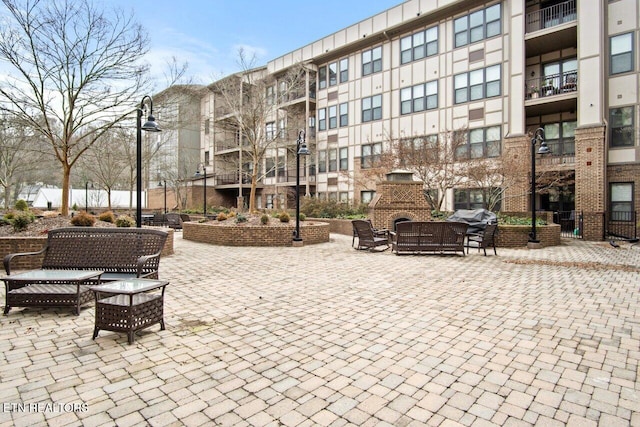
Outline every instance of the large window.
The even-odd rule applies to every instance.
[[[349,62],[348,58],[343,58],[345,59],[341,59],[339,63],[339,67],[340,83],[343,83],[349,80],[348,70],[349,68]]]
[[[490,127],[470,130],[469,131],[465,142],[456,147],[456,159],[460,160],[482,158],[490,158],[499,157],[501,152],[501,126]]]
[[[454,31],[455,47],[459,47],[501,34],[501,8],[500,4],[496,4],[485,9],[477,11],[465,16],[459,18],[454,21]]]
[[[375,195],[375,191],[367,190],[365,191],[361,191],[360,195],[361,203],[366,204],[370,203],[373,199]]]
[[[378,120],[382,118],[382,95],[376,95],[371,97],[365,98],[362,99],[362,122],[367,122],[375,120]]]
[[[635,145],[634,124],[634,117],[635,111],[634,107],[628,106],[630,107],[623,107],[610,109],[610,115],[609,119],[610,129],[610,147],[627,147]]]
[[[433,81],[411,87],[401,89],[400,94],[401,110],[401,114],[409,114],[430,109],[434,109],[438,107],[438,85],[437,81]]]
[[[348,149],[347,147],[343,147],[339,149],[339,170],[343,171],[348,170]]]
[[[475,70],[466,73],[462,73],[454,76],[455,103],[457,104],[501,95],[501,65],[495,65],[483,69]]]
[[[628,33],[626,34],[618,35],[610,38],[610,74],[617,74],[632,71],[634,68],[633,62],[634,56],[634,52],[633,33]]]
[[[328,65],[329,82],[329,86],[333,86],[337,85],[338,79],[338,64],[337,62],[333,62]]]
[[[438,53],[438,28],[437,26],[405,37],[400,40],[401,58],[401,63],[404,64],[412,61],[421,59],[425,57],[434,55]]]
[[[266,125],[265,134],[265,138],[267,141],[271,141],[275,139],[276,133],[276,129],[275,122],[267,122]]]
[[[492,188],[488,189],[454,189],[454,210],[465,209],[476,209],[487,208],[487,203],[489,202],[490,194],[494,194],[499,193],[499,188]],[[500,208],[500,204],[499,203],[491,209],[499,212]]]
[[[329,125],[329,129],[333,129],[337,128],[338,121],[337,112],[337,107],[338,106],[335,105],[328,107]]]
[[[634,185],[633,183],[610,183],[610,205],[611,219],[615,221],[633,221],[634,205],[633,195]]]
[[[321,173],[326,172],[326,168],[327,154],[326,150],[319,150],[318,153],[318,161],[317,168],[319,173]]]
[[[339,120],[340,122],[339,127],[348,126],[348,103],[343,103],[339,105]]]
[[[374,167],[376,165],[380,158],[382,148],[382,144],[380,143],[366,144],[361,146],[362,153],[361,158],[361,168],[366,169]]]
[[[326,122],[326,109],[322,108],[317,110],[318,118],[318,131],[322,131],[326,130],[327,123]]]
[[[374,73],[382,71],[382,47],[380,46],[369,50],[362,52],[362,75],[365,76]]]
[[[544,138],[550,150],[549,154],[553,156],[574,155],[575,153],[575,129],[577,125],[577,121],[570,121],[566,122],[545,124],[543,127],[544,131]]]
[[[337,149],[333,148],[328,150],[328,170],[329,172],[333,172],[337,171],[338,167],[337,158]]]
[[[266,159],[266,177],[275,177],[276,175],[276,169],[275,164],[276,166],[275,158],[271,157],[270,157]]]
[[[325,89],[327,86],[327,70],[326,66],[323,66],[318,68],[318,89]]]

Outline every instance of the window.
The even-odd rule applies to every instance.
[[[348,204],[349,200],[348,196],[348,192],[339,192],[338,195],[338,200],[339,202],[344,204]]]
[[[376,95],[371,97],[365,98],[362,99],[362,122],[367,122],[375,120],[378,120],[382,118],[382,95]]]
[[[376,143],[372,144],[361,145],[362,154],[361,157],[361,168],[364,169],[371,168],[376,165],[380,158],[382,147],[382,143]]]
[[[318,72],[318,89],[325,89],[327,86],[327,70],[326,66],[322,66],[324,67],[319,67]]]
[[[266,87],[266,101],[267,105],[273,105],[275,101],[275,87],[273,85]]]
[[[634,128],[634,116],[635,114],[634,107],[622,107],[610,109],[610,116],[609,120],[610,126],[610,147],[627,147],[635,145]]]
[[[343,103],[339,105],[339,120],[340,122],[339,127],[348,126],[348,103]]]
[[[204,131],[205,135],[208,135],[210,132],[210,119],[205,119],[204,127]]]
[[[370,203],[373,199],[375,195],[375,191],[368,190],[366,191],[361,191],[360,196],[361,203],[366,204]]]
[[[543,95],[551,95],[557,93],[557,90],[564,89],[566,84],[570,81],[575,84],[577,77],[577,60],[575,57],[544,64],[543,68],[542,89]]]
[[[333,172],[337,171],[338,166],[337,163],[337,149],[329,149],[328,152],[329,153],[328,160],[328,170],[329,172]]]
[[[318,172],[321,173],[326,172],[326,168],[327,154],[326,150],[319,150],[318,153]]]
[[[348,170],[348,147],[344,147],[339,149],[339,170]]]
[[[438,104],[438,87],[437,80],[423,84],[417,85],[412,87],[401,89],[400,93],[401,103],[401,114],[407,114],[437,108]]]
[[[381,46],[362,52],[362,75],[364,76],[378,72],[382,71],[382,47]]]
[[[499,96],[501,92],[501,65],[495,65],[486,68],[459,74],[454,76],[454,92],[456,104],[492,97]]]
[[[334,86],[337,84],[338,78],[338,62],[334,62],[329,64],[328,68],[329,72],[329,86]]]
[[[634,215],[633,189],[634,185],[633,183],[610,183],[610,189],[611,199],[610,204],[611,220],[616,221],[633,221]]]
[[[272,157],[266,159],[266,177],[276,177],[275,159]]]
[[[454,210],[463,209],[476,209],[487,208],[487,200],[485,200],[485,192],[488,198],[488,194],[500,192],[498,188],[492,188],[490,189],[454,189]],[[500,210],[499,204],[493,208],[493,210]]]
[[[284,119],[280,119],[278,123],[278,137],[282,139],[286,139],[287,135],[286,128],[286,119],[282,118]]]
[[[340,60],[339,65],[340,79],[340,83],[343,83],[349,80],[348,75],[349,62],[348,58],[343,58],[345,59]]]
[[[500,4],[496,4],[485,9],[477,11],[465,16],[459,18],[454,21],[454,31],[455,47],[459,47],[501,34],[501,8]]]
[[[332,106],[328,107],[329,117],[329,129],[333,129],[337,128],[337,106],[333,105],[335,106]]]
[[[409,63],[409,62],[421,59],[425,57],[434,55],[438,53],[438,27],[433,27],[424,31],[405,37],[400,40],[401,52],[401,64]]]
[[[266,124],[265,135],[265,139],[268,141],[274,140],[276,135],[276,131],[275,124],[274,122],[269,122]]]
[[[634,54],[633,33],[624,34],[610,37],[610,74],[616,74],[632,71],[634,69],[633,62]]]
[[[571,155],[575,155],[575,129],[577,125],[577,121],[569,121],[571,122],[566,122],[545,124],[543,127],[544,131],[544,138],[550,150],[550,155],[554,156]]]
[[[326,109],[322,108],[323,109],[318,109],[317,114],[318,112],[318,131],[322,131],[326,130],[326,125],[327,127],[326,120]]]
[[[501,126],[490,127],[470,130],[467,135],[466,142],[456,147],[455,153],[458,160],[482,158],[490,158],[499,157],[501,152]]]
[[[268,209],[273,209],[274,207],[274,195],[272,194],[267,194],[266,197],[266,206],[264,206]]]

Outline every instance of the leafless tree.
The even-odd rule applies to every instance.
[[[88,0],[45,1],[37,0],[2,0],[8,11],[8,17],[0,30],[0,57],[12,67],[10,75],[0,85],[0,108],[29,125],[47,140],[62,168],[62,215],[68,215],[70,174],[73,167],[81,156],[109,129],[125,119],[130,120],[140,94],[148,90],[148,66],[140,61],[148,50],[148,38],[142,27],[122,11],[99,9]]]
[[[268,73],[265,67],[255,68],[255,57],[247,57],[244,51],[239,50],[239,61],[242,71],[218,81],[210,86],[216,98],[220,100],[224,110],[229,111],[228,120],[220,120],[215,124],[231,135],[239,135],[242,158],[237,170],[242,170],[251,182],[249,201],[249,211],[256,211],[256,193],[257,183],[261,176],[262,164],[268,151],[281,139],[276,128],[273,132],[265,126],[278,117],[287,117],[289,125],[297,120],[291,110],[288,114],[279,108],[279,101],[299,93],[305,88],[305,73],[302,66],[293,66],[286,74],[276,77]],[[297,134],[289,140],[295,141]],[[244,169],[245,164],[250,165]]]

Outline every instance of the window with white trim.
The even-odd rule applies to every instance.
[[[634,202],[633,198],[634,190],[634,183],[610,183],[610,204],[611,220],[616,221],[633,221],[634,215]]]
[[[337,110],[337,106],[333,105],[328,107],[329,125],[329,129],[333,129],[337,128],[338,124]]]
[[[455,75],[454,78],[454,91],[455,103],[458,104],[481,99],[499,96],[501,93],[501,65],[496,65]]]
[[[329,86],[333,86],[337,85],[338,81],[338,64],[337,62],[333,62],[328,65]]]
[[[364,76],[382,71],[382,46],[378,46],[378,47],[362,52],[362,75]]]
[[[485,9],[479,10],[454,20],[454,32],[455,48],[459,47],[501,34],[501,4],[496,4]]]
[[[326,109],[322,108],[317,110],[318,118],[318,131],[322,131],[326,130],[327,123],[326,122]]]
[[[466,143],[457,146],[455,151],[457,160],[484,158],[492,158],[499,157],[501,153],[501,126],[494,126],[485,128],[472,129],[467,132]]]
[[[634,46],[633,33],[628,33],[610,37],[610,75],[633,71],[634,67]]]
[[[613,108],[609,110],[610,138],[610,147],[631,147],[635,145],[635,131],[634,122],[635,108],[632,106],[623,107]]]
[[[344,58],[340,60],[339,65],[340,83],[348,82],[349,78],[348,72],[349,68],[349,62],[348,58]]]
[[[339,149],[339,170],[344,171],[344,170],[348,170],[348,149],[347,147],[343,147]]]
[[[339,105],[339,126],[342,127],[344,126],[348,126],[348,102],[347,104],[346,102]]]
[[[361,146],[361,168],[366,169],[374,167],[380,159],[382,148],[382,142],[370,144],[365,144]]]
[[[425,30],[405,37],[400,40],[401,58],[401,64],[405,64],[417,60],[430,56],[438,54],[438,27],[436,26]]]
[[[408,114],[436,108],[438,107],[438,81],[433,81],[401,89],[400,94],[401,110],[401,114]]]
[[[376,120],[380,120],[382,117],[382,95],[375,95],[375,96],[364,98],[362,100],[362,122],[367,122]]]

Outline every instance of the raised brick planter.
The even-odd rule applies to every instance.
[[[292,246],[292,239],[295,225],[286,226],[254,225],[241,224],[237,225],[220,225],[213,223],[184,222],[183,227],[183,239],[199,242],[225,246]],[[330,224],[323,222],[305,221],[301,223],[300,232],[304,245],[329,242],[330,232]]]

